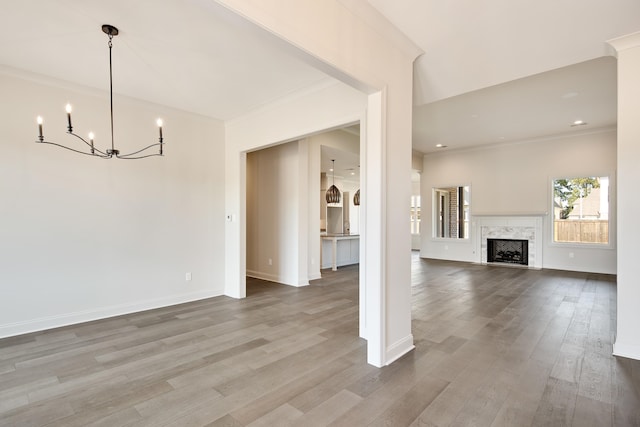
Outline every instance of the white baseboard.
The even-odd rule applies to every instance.
[[[169,297],[146,301],[105,307],[100,307],[95,309],[39,318],[18,322],[0,325],[0,338],[4,338],[19,335],[72,325],[102,319],[138,312],[205,299],[223,295],[223,293],[199,292],[195,292],[186,294],[176,295]]]
[[[294,283],[280,276],[258,271],[252,270],[246,270],[246,276],[262,280],[273,282],[290,286],[299,287],[306,286],[310,285],[308,281],[300,281],[300,283]]]
[[[619,356],[637,360],[640,360],[640,345],[626,344],[618,342],[613,343],[613,356]]]
[[[253,278],[272,282],[281,283],[282,283],[281,279],[279,276],[253,270],[246,270],[246,276]]]
[[[319,272],[317,273],[313,273],[309,275],[309,281],[320,279],[322,278],[321,273]]]
[[[401,357],[414,349],[415,347],[413,343],[413,335],[409,333],[409,335],[391,345],[387,347],[385,360],[385,364],[389,365]]]

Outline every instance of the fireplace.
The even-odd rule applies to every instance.
[[[528,265],[529,258],[528,249],[529,244],[528,240],[516,239],[488,238],[487,241],[487,262],[513,264],[524,265]]]
[[[543,218],[547,213],[534,213],[525,215],[480,215],[476,214],[471,220],[475,219],[478,232],[476,242],[476,246],[479,262],[483,264],[492,263],[497,264],[495,260],[489,260],[488,239],[507,240],[523,240],[529,243],[524,247],[525,253],[522,249],[522,258],[527,261],[520,264],[515,264],[512,262],[505,262],[497,265],[512,266],[523,266],[527,268],[539,269],[543,268],[542,261],[543,236],[542,229]],[[508,254],[509,261],[513,261],[514,256]]]

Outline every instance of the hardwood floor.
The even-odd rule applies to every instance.
[[[341,268],[338,272],[323,271],[324,278],[305,288],[295,288],[249,279],[247,299],[218,298],[0,340],[0,426],[272,426],[276,425],[395,426],[640,426],[640,362],[610,356],[615,318],[615,277],[547,270],[539,271],[419,259],[412,255],[413,327],[416,349],[392,365],[379,370],[366,364],[366,343],[358,337],[358,267]]]

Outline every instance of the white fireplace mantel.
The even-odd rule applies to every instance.
[[[528,240],[528,268],[538,269],[542,269],[542,259],[543,237],[542,227],[543,219],[546,213],[538,214],[487,214],[473,215],[476,228],[478,234],[476,240],[476,254],[479,254],[479,262],[482,264],[487,264],[487,238],[496,238]]]

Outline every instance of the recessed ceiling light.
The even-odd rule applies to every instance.
[[[332,172],[335,170],[332,168],[330,168],[329,171]]]
[[[438,144],[437,143],[436,148],[446,148],[447,146],[442,144]]]
[[[571,125],[572,127],[577,126],[587,125],[587,122],[586,122],[582,120],[575,120]]]

